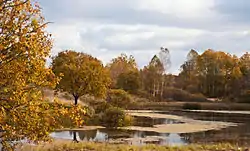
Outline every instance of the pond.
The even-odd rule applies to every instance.
[[[73,137],[73,133],[75,132],[78,140],[87,141],[101,142],[120,143],[126,143],[136,145],[141,145],[149,143],[155,144],[170,145],[182,145],[187,143],[185,139],[180,136],[180,135],[172,133],[171,134],[167,133],[160,133],[143,131],[123,130],[119,130],[101,129],[97,129],[95,130],[91,130],[83,131],[85,130],[79,131],[62,131],[52,133],[53,138],[68,139],[72,139]]]
[[[218,143],[225,142],[236,143],[244,145],[250,143],[250,115],[238,114],[213,113],[193,112],[181,112],[173,112],[159,113],[161,114],[182,116],[183,117],[193,119],[194,121],[190,120],[191,121],[176,118],[172,119],[168,118],[162,118],[142,117],[138,116],[135,123],[136,129],[126,129],[112,130],[104,128],[101,128],[93,130],[87,130],[65,131],[58,131],[51,134],[51,136],[55,138],[66,139],[72,139],[75,132],[78,140],[87,141],[103,142],[116,143],[124,143],[136,145],[143,145],[149,143],[164,145],[184,145],[194,143]],[[206,129],[195,132],[186,132],[188,133],[180,132],[164,132],[148,131],[146,127],[154,127],[157,125],[164,125],[177,127],[179,126],[183,129],[187,128],[181,125],[190,122],[195,125],[195,120],[203,121],[217,121],[238,123],[238,126],[230,126],[218,129]],[[168,131],[169,129],[165,130]]]

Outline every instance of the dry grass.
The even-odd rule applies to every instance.
[[[58,92],[57,95],[55,95],[54,90],[49,89],[45,89],[43,90],[44,96],[44,98],[49,101],[52,102],[54,102],[52,101],[56,98],[62,103],[68,104],[72,104],[74,103],[74,99],[73,96],[65,92]],[[78,103],[83,106],[86,106],[86,104],[79,100]]]
[[[32,146],[26,145],[21,148],[18,149],[18,151],[228,151],[233,150],[242,151],[246,150],[246,148],[237,146],[238,145],[224,144],[220,144],[200,145],[191,145],[178,147],[164,146],[155,145],[135,146],[119,144],[114,144],[94,143],[86,143],[82,142],[78,143],[74,143],[70,141],[59,140],[52,143],[45,144],[36,146]]]

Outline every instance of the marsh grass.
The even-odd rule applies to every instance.
[[[84,143],[86,142],[75,143],[68,141],[60,140],[58,140],[54,142],[36,146],[25,145],[18,151],[244,151],[248,149],[246,148],[237,146],[237,145],[226,144],[222,144],[200,145],[190,145],[178,147],[164,146],[155,145],[135,146],[120,144],[114,144],[94,143]]]

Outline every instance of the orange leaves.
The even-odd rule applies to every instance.
[[[77,105],[78,106],[73,106],[73,107],[68,109],[68,114],[75,125],[79,127],[80,126],[82,125],[84,121],[83,122],[82,118],[86,113],[87,112],[83,109],[82,108],[81,106]]]
[[[122,73],[126,73],[132,71],[137,71],[138,69],[137,70],[137,65],[133,56],[132,55],[128,57],[127,55],[123,54],[122,54],[116,58],[112,59],[112,61],[107,65],[107,69],[109,70],[112,81],[112,87],[115,87],[117,80],[118,76]]]
[[[210,97],[223,97],[231,95],[229,94],[238,93],[235,89],[236,86],[240,87],[239,85],[240,81],[244,76],[245,71],[242,62],[241,64],[242,58],[241,56],[240,60],[237,56],[226,53],[222,51],[216,51],[209,49],[197,57],[195,64],[196,68],[194,68],[192,75],[193,76],[192,80],[191,85],[194,85],[196,79],[198,81],[197,85],[197,89],[199,87],[201,92],[206,95]],[[188,70],[187,66],[190,64],[185,64],[181,67],[186,67],[182,69]],[[181,75],[185,77],[186,75],[182,70]]]

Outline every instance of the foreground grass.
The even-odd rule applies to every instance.
[[[94,143],[86,143],[80,142],[82,143],[77,143],[61,141],[57,141],[49,144],[40,145],[36,146],[30,146],[28,145],[24,146],[20,149],[18,150],[23,151],[228,151],[232,150],[236,151],[244,151],[248,149],[246,148],[237,146],[237,145],[226,144],[208,145],[191,145],[179,147],[161,146],[153,145],[137,146],[123,145],[119,144],[119,145],[114,144]]]

